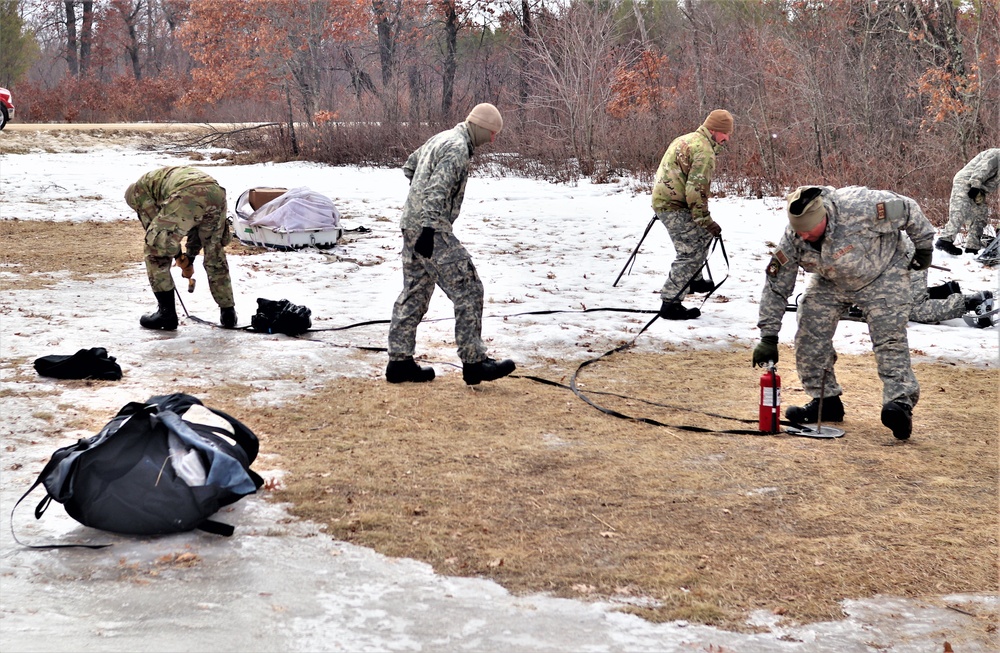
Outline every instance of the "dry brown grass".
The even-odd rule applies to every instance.
[[[17,284],[17,289],[34,289],[49,286],[63,278],[52,273],[69,271],[73,280],[81,280],[93,275],[114,273],[143,262],[143,232],[138,220],[103,222],[78,222],[80,223],[12,220],[0,220],[0,264],[18,266],[9,270],[20,275]],[[226,247],[227,255],[250,254],[261,250],[244,246],[236,240]]]
[[[885,594],[917,597],[959,592],[997,592],[998,371],[943,365],[916,365],[923,390],[912,440],[899,445],[878,421],[882,393],[871,356],[840,356],[838,371],[848,412],[844,439],[821,441],[793,437],[697,433],[621,420],[601,414],[564,389],[512,378],[470,389],[454,374],[428,384],[395,386],[372,380],[339,379],[281,408],[246,410],[248,384],[182,389],[242,419],[261,436],[263,452],[280,454],[287,478],[276,499],[292,502],[295,515],[327,525],[330,535],[393,555],[425,560],[442,573],[490,577],[515,592],[545,591],[561,596],[620,599],[636,613],[653,620],[686,619],[741,629],[746,612],[760,607],[802,622],[839,617],[839,600]],[[753,425],[711,417],[698,410],[755,421],[759,372],[750,367],[747,352],[668,352],[661,355],[622,353],[584,369],[581,388],[617,392],[637,399],[592,395],[596,402],[628,414],[675,424],[726,430]],[[141,260],[141,240],[135,223],[82,224],[0,221],[0,249],[6,262],[19,263],[22,280],[63,269],[82,276],[123,269]],[[785,371],[785,405],[806,401],[791,372]],[[529,372],[566,384],[573,369],[550,366]],[[97,431],[108,417],[81,413],[74,423]],[[642,403],[639,398],[692,409],[669,410]],[[234,242],[232,253],[254,253]],[[785,368],[793,354],[784,348]]]
[[[560,596],[617,598],[634,605],[629,609],[652,620],[684,619],[740,628],[748,611],[762,607],[801,622],[839,617],[839,600],[885,594],[913,597],[955,592],[997,592],[997,372],[939,365],[917,366],[925,394],[916,412],[915,437],[902,445],[879,423],[880,389],[871,356],[841,356],[837,373],[848,391],[844,439],[821,441],[795,437],[692,433],[615,419],[590,408],[568,391],[517,378],[469,389],[454,374],[425,385],[397,385],[342,378],[284,408],[256,411],[247,420],[262,437],[264,449],[280,454],[289,474],[278,498],[292,503],[295,515],[327,524],[332,535],[392,555],[425,560],[441,573],[489,577],[516,592],[546,591]],[[586,369],[585,386],[692,408],[688,411],[657,409],[639,402],[594,395],[598,403],[672,424],[731,429],[748,425],[711,418],[698,410],[754,420],[759,372],[750,369],[745,352],[700,352],[657,355],[621,354]],[[531,370],[552,379],[565,378],[567,370]],[[786,405],[808,399],[793,389],[786,392]],[[637,606],[636,596],[654,600]]]

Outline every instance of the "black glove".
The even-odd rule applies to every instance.
[[[431,258],[433,253],[435,229],[428,227],[424,227],[414,246],[415,252],[425,258]]]
[[[974,187],[971,187],[968,193],[969,198],[976,204],[983,204],[985,201],[985,193],[983,189]]]
[[[705,228],[711,233],[713,237],[717,237],[721,236],[721,232],[722,230],[720,225],[714,221],[711,221]]]
[[[909,269],[914,270],[922,270],[926,269],[931,265],[933,253],[933,249],[917,249],[909,265]]]
[[[762,336],[759,343],[753,350],[752,362],[754,367],[758,366],[765,367],[769,362],[773,363],[777,363],[779,359],[778,342],[778,336]]]

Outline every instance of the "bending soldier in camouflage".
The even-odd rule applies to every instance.
[[[842,313],[853,304],[861,309],[868,325],[879,376],[883,383],[881,420],[897,439],[908,439],[912,430],[912,411],[919,398],[919,386],[911,367],[906,328],[912,302],[910,270],[926,270],[932,262],[934,228],[914,200],[893,193],[854,186],[840,189],[812,186],[799,188],[786,198],[789,223],[768,264],[760,304],[758,326],[763,337],[753,352],[753,366],[778,362],[778,335],[787,300],[794,288],[799,266],[812,274],[797,310],[798,329],[795,336],[796,367],[805,392],[814,399],[803,407],[790,407],[785,416],[796,423],[837,422],[844,420],[842,389],[833,370],[837,358],[832,339]],[[906,232],[916,249],[911,258],[902,230]],[[822,416],[818,411],[822,399]]]
[[[716,155],[732,134],[734,122],[730,112],[718,109],[711,112],[704,122],[696,131],[674,139],[666,150],[657,170],[652,196],[652,206],[656,216],[667,228],[676,253],[668,278],[660,292],[662,303],[659,313],[664,319],[681,320],[700,317],[700,309],[684,307],[681,302],[686,292],[709,292],[714,289],[713,283],[703,277],[702,272],[712,240],[721,236],[721,227],[712,219],[707,205],[716,161]]]
[[[977,254],[982,246],[982,235],[988,219],[988,207],[986,201],[986,195],[995,191],[1000,185],[1000,148],[992,148],[980,152],[954,176],[949,208],[949,219],[934,246],[938,249],[954,255],[961,255],[963,251],[954,244],[955,237],[961,229],[967,227],[967,232],[964,245],[966,253]]]
[[[237,320],[230,274],[224,248],[231,238],[227,220],[226,192],[212,177],[193,167],[165,167],[146,173],[125,191],[125,201],[136,212],[145,231],[145,260],[148,278],[158,304],[158,311],[141,317],[140,324],[149,329],[176,330],[178,323],[174,294],[175,288],[170,269],[172,259],[180,267],[184,278],[191,279],[194,273],[193,261],[204,246],[204,266],[213,298],[220,307],[220,322],[224,328],[235,328]],[[186,237],[186,252],[181,247]]]
[[[401,219],[403,240],[402,257],[404,286],[394,305],[389,332],[389,362],[386,369],[386,379],[391,383],[432,381],[435,376],[433,368],[420,366],[413,360],[417,328],[427,310],[435,287],[439,285],[454,304],[456,338],[459,356],[463,363],[463,379],[469,386],[498,379],[514,371],[516,365],[510,360],[496,361],[486,355],[486,347],[481,338],[484,288],[469,254],[455,236],[452,227],[459,214],[464,195],[471,158],[475,147],[490,143],[503,127],[503,120],[495,105],[484,103],[473,108],[466,120],[452,129],[435,135],[409,156],[402,170],[410,181],[410,188]]]

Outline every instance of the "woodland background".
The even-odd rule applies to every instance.
[[[506,126],[488,159],[498,170],[570,182],[585,175],[599,181],[628,173],[648,183],[669,141],[697,127],[712,108],[728,108],[736,118],[736,132],[716,172],[724,192],[761,196],[780,193],[801,183],[860,184],[915,196],[936,223],[945,215],[952,175],[980,150],[1000,144],[1000,0],[266,0],[0,0],[0,84],[13,90],[19,122],[113,122],[154,121],[266,123],[227,137],[263,158],[304,158],[338,164],[397,165],[428,135],[461,121],[475,103],[489,101],[501,108]]]

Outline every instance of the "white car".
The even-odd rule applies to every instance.
[[[15,108],[12,102],[12,97],[10,92],[8,89],[0,87],[0,131],[4,128],[9,120],[14,117]]]

